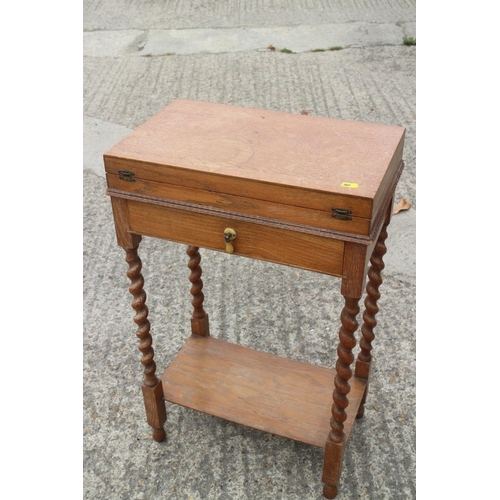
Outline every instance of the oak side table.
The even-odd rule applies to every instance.
[[[369,379],[381,275],[395,188],[403,168],[402,157],[405,129],[400,127],[299,115],[180,99],[174,101],[103,155],[118,244],[125,250],[139,344],[144,368],[143,393],[147,419],[156,441],[165,440],[166,400],[256,429],[324,448],[323,491],[325,498],[336,497],[345,446],[355,420],[363,415]],[[209,334],[209,319],[204,309],[199,247],[292,266],[341,278],[341,292],[345,301],[340,317],[339,340],[335,370],[288,359],[223,341]],[[157,376],[138,247],[143,235],[187,244],[193,310],[190,337],[161,376]],[[352,372],[359,306],[368,274],[359,352]]]

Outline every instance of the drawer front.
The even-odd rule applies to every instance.
[[[344,249],[344,243],[340,240],[278,228],[216,215],[200,213],[142,202],[130,200],[128,202],[131,232],[225,252],[226,248],[224,230],[229,227],[235,230],[237,236],[232,242],[234,254],[291,266],[336,276],[342,276],[342,268]]]

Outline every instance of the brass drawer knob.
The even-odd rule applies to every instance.
[[[230,228],[226,228],[224,231],[224,235],[226,246],[226,252],[230,253],[234,253],[234,248],[231,242],[233,240],[236,238],[236,233],[234,229]]]

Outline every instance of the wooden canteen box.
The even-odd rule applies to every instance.
[[[326,449],[323,473],[324,497],[335,498],[340,477],[343,451],[355,418],[362,417],[369,377],[373,336],[388,226],[392,210],[394,192],[403,167],[404,128],[179,99],[170,104],[104,154],[108,193],[111,198],[118,244],[125,249],[134,307],[144,374],[143,392],[147,418],[157,442],[166,438],[163,426],[166,420],[165,400],[239,423]],[[341,278],[341,292],[346,302],[341,314],[336,369],[310,365],[222,341],[209,334],[208,314],[204,312],[199,247],[296,267]],[[156,374],[138,246],[142,236],[161,238],[189,245],[188,250],[193,312],[192,335],[160,378]],[[353,375],[351,369],[359,303],[366,285],[367,296],[359,350]]]

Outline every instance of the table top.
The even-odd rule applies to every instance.
[[[105,156],[135,160],[142,162],[287,186],[374,199],[381,186],[398,166],[403,146],[405,128],[401,127],[248,108],[182,99],[177,99],[171,103],[107,152]]]

